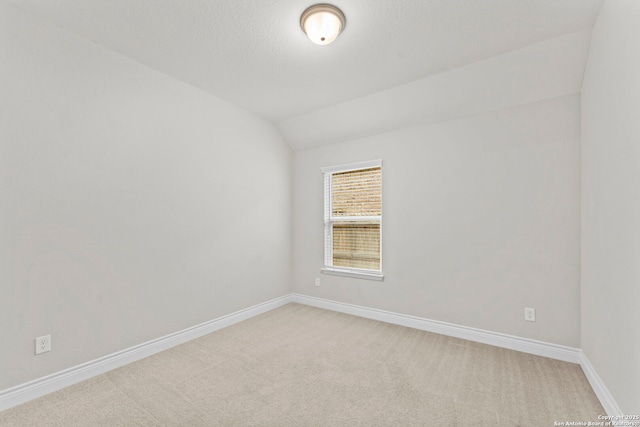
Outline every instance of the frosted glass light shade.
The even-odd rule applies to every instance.
[[[344,28],[346,24],[346,20],[344,14],[337,7],[327,4],[318,4],[310,7],[304,11],[301,17],[300,24],[302,29],[311,41],[319,45],[325,45],[333,42]]]

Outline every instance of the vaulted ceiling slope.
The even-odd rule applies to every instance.
[[[300,13],[315,2],[303,0],[4,0],[74,33],[246,109],[277,124],[293,148],[304,148],[387,130],[419,120],[434,120],[505,106],[510,102],[530,102],[541,95],[558,96],[579,89],[588,49],[589,34],[604,0],[331,0],[347,15],[346,29],[334,44],[319,47],[309,41],[299,27]],[[477,105],[486,94],[490,95],[487,105]],[[521,96],[512,92],[525,90]],[[514,67],[525,73],[519,76]],[[469,109],[468,100],[476,106]]]

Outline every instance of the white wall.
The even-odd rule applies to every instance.
[[[581,276],[582,326],[581,340],[583,350],[623,412],[627,414],[640,414],[640,2],[632,0],[607,0],[593,30],[591,49],[586,69],[582,92],[582,264]]]
[[[579,176],[580,101],[578,95],[570,95],[531,104],[439,123],[422,125],[342,143],[294,152],[294,290],[303,294],[576,347],[580,347],[579,268]],[[323,185],[320,167],[383,158],[383,258],[384,282],[378,282],[319,274],[323,257]],[[524,306],[537,309],[537,323],[524,322]],[[314,287],[314,277],[321,277],[321,287]]]
[[[229,104],[82,39],[30,17],[0,2],[0,390],[289,293],[291,268],[291,151],[271,124]],[[54,351],[34,357],[34,337],[51,333]]]

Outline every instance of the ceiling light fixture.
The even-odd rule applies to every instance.
[[[300,25],[302,29],[311,41],[319,45],[325,45],[333,42],[345,27],[346,23],[346,19],[342,11],[333,5],[327,4],[317,4],[308,8],[301,14]]]

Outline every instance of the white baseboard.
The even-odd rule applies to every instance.
[[[582,353],[580,364],[584,373],[605,411],[610,416],[620,416],[624,414],[606,386],[597,373],[584,353]]]
[[[303,295],[299,294],[290,294],[230,314],[195,326],[56,373],[4,390],[0,391],[0,411],[7,409],[152,355],[173,347],[290,303],[294,302],[329,310],[441,334],[573,363],[580,364],[591,386],[606,412],[610,416],[624,414],[613,397],[587,358],[580,349],[442,322]]]
[[[195,326],[106,356],[17,386],[0,391],[0,411],[26,402],[114,369],[136,361],[181,344],[258,315],[292,302],[292,295],[290,294],[230,314]]]
[[[580,363],[582,353],[580,349],[509,335],[468,327],[443,322],[354,305],[298,294],[293,294],[293,302],[344,313],[403,326],[491,345],[578,364]]]

